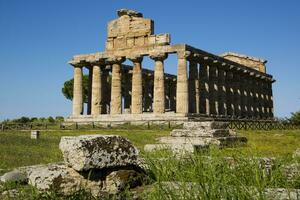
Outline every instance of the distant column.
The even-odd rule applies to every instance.
[[[73,93],[73,116],[78,116],[83,114],[83,94],[82,87],[83,89],[82,82],[82,67],[80,66],[74,66],[74,76]]]
[[[247,87],[248,82],[247,78],[248,74],[247,76],[246,72],[243,72],[241,75],[240,83],[241,95],[241,117],[244,118],[248,118],[248,91]]]
[[[172,111],[176,111],[176,80],[177,82],[176,78],[172,78],[170,82],[170,108]]]
[[[149,77],[149,74],[145,74],[144,79],[144,93],[143,97],[144,101],[144,107],[143,105],[144,109],[142,109],[146,112],[150,112],[152,107],[151,104],[152,106],[152,95],[151,91],[152,93],[151,85],[152,87],[151,82],[152,76]]]
[[[271,80],[267,82],[268,91],[269,101],[268,108],[269,106],[269,118],[273,119],[272,118],[274,117],[273,104],[273,97],[272,86],[273,80]]]
[[[157,54],[149,55],[151,56],[149,57],[155,61],[154,78],[154,102],[153,109],[154,113],[164,113],[165,111],[165,95],[164,76],[164,60],[167,58],[167,54],[163,53],[161,53]]]
[[[252,119],[254,117],[254,113],[253,98],[254,95],[253,90],[253,81],[251,76],[249,74],[246,79],[247,83],[246,82],[247,88],[246,86],[247,90],[247,95],[248,93],[247,100],[248,114],[248,118]]]
[[[142,91],[143,93],[142,84],[142,65],[141,65],[143,58],[144,57],[136,55],[138,56],[133,56],[129,58],[133,63],[132,82],[132,94],[131,113],[134,114],[141,114],[143,109],[143,101],[142,103],[143,98]]]
[[[210,114],[213,115],[218,115],[219,111],[218,110],[218,93],[217,78],[218,74],[217,67],[213,64],[212,63],[209,67],[209,94],[210,110]]]
[[[240,118],[241,116],[241,98],[240,83],[241,79],[240,81],[240,74],[237,72],[236,71],[233,75],[234,91],[234,103],[233,101],[234,107],[234,115],[236,118]]]
[[[219,95],[218,99],[219,103],[219,114],[223,116],[227,116],[227,110],[226,93],[226,73],[222,66],[221,65],[218,69],[218,89]]]
[[[263,79],[262,84],[263,82],[263,86],[264,98],[265,96],[264,101],[264,118],[268,119],[269,117],[269,99],[268,88],[266,79]]]
[[[233,72],[229,69],[230,70],[226,71],[226,86],[227,90],[226,91],[227,107],[227,115],[233,117],[235,112],[234,101],[234,89],[233,76]]]
[[[176,100],[176,112],[178,113],[182,113],[187,114],[189,110],[189,102],[188,97],[189,99],[188,92],[188,83],[187,64],[187,57],[190,56],[190,52],[189,51],[185,51],[183,52],[177,52],[178,60],[177,77],[177,81]]]
[[[209,77],[209,67],[205,62],[200,64],[199,76],[200,82],[200,113],[202,113],[208,115],[210,114],[210,110],[209,93],[209,83],[208,85]]]
[[[198,63],[194,60],[190,60],[189,63],[190,64],[189,67],[189,113],[199,113],[199,91],[198,72]]]
[[[259,87],[257,80],[255,77],[255,74],[253,77],[253,101],[254,115],[255,119],[259,119],[260,118],[259,105],[259,95],[258,91],[259,91],[258,87]]]
[[[119,57],[114,57],[107,60],[112,63],[112,68],[111,95],[111,106],[110,110],[111,110],[110,114],[121,114],[122,112],[122,103],[121,84],[121,64],[124,60],[123,58]]]
[[[87,68],[89,72],[88,86],[87,90],[88,89],[87,109],[87,115],[91,115],[92,103],[92,84],[93,72],[93,68],[94,67],[91,66],[87,67]]]
[[[103,72],[102,77],[103,75],[102,82],[103,93],[102,100],[103,100],[102,105],[102,110],[101,108],[102,114],[109,114],[110,112],[110,106],[111,90],[110,80],[109,71],[105,69],[103,69]]]

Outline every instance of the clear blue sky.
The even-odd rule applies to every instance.
[[[71,102],[65,99],[61,92],[63,82],[73,77],[73,68],[66,63],[74,54],[103,51],[106,37],[106,25],[108,21],[116,18],[116,10],[120,8],[128,8],[137,10],[143,13],[145,17],[153,19],[155,23],[155,33],[171,33],[172,44],[186,43],[201,49],[217,54],[229,51],[237,52],[267,59],[267,70],[277,81],[273,86],[275,108],[275,115],[281,117],[289,116],[292,111],[300,110],[300,0],[288,1],[275,0],[271,1],[252,0],[246,1],[238,0],[216,1],[185,0],[187,1],[127,0],[94,1],[84,0],[0,0],[0,120],[24,116],[55,116],[59,115],[68,116],[71,112]],[[176,73],[176,64],[172,58],[168,62],[167,72]],[[151,65],[151,61],[146,62],[147,66]]]

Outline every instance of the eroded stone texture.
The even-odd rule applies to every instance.
[[[25,173],[18,170],[13,170],[15,171],[8,172],[3,175],[0,177],[0,181],[5,183],[10,182],[24,182],[28,179],[27,178]]]
[[[220,147],[232,146],[247,143],[247,138],[239,136],[237,136],[235,132],[227,128],[229,124],[225,122],[211,121],[206,121],[204,122],[185,122],[183,125],[183,129],[176,129],[172,130],[169,137],[163,137],[159,138],[159,144],[149,144],[145,145],[144,150],[149,151],[168,149],[175,153],[191,153],[204,150],[208,148],[212,145]]]
[[[138,155],[138,150],[133,145],[130,141],[123,137],[114,135],[83,135],[85,136],[71,137],[62,137],[59,146],[63,154],[64,159],[67,165],[78,171],[82,171],[92,169],[100,169],[110,167],[118,167],[122,166],[133,165],[136,163]]]

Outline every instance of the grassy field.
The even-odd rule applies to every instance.
[[[89,134],[111,134],[120,135],[126,137],[134,143],[141,151],[149,165],[153,177],[157,183],[151,188],[151,192],[147,191],[145,194],[145,199],[183,199],[221,199],[252,199],[253,195],[258,195],[256,199],[267,199],[264,193],[266,188],[274,188],[278,187],[291,188],[300,188],[300,177],[296,177],[294,181],[289,181],[282,173],[282,167],[300,161],[292,158],[292,154],[296,149],[300,147],[300,130],[272,131],[238,131],[239,135],[247,136],[248,140],[248,144],[242,147],[221,149],[213,149],[204,156],[202,154],[190,155],[190,159],[175,159],[172,155],[167,152],[159,152],[151,154],[147,154],[142,151],[144,145],[150,143],[155,143],[157,137],[165,136],[169,134],[170,130],[140,130],[133,127],[125,129],[82,130],[64,131],[42,131],[40,140],[30,140],[30,131],[16,131],[0,132],[0,174],[5,172],[15,167],[61,161],[62,156],[58,146],[61,136],[65,136]],[[0,192],[12,188],[18,188],[25,191],[20,199],[66,199],[53,194],[42,198],[35,190],[27,186],[6,185]],[[268,173],[264,170],[262,170],[259,163],[244,157],[276,157],[276,167]],[[232,156],[238,164],[234,168],[223,159],[224,156]],[[164,184],[170,181],[184,183],[176,186],[177,191]],[[86,194],[76,196],[72,196],[67,199],[94,199],[92,198],[86,198]],[[163,157],[166,159],[156,159]]]
[[[0,168],[5,170],[20,166],[37,164],[55,162],[62,160],[62,156],[58,146],[61,136],[65,136],[89,134],[114,134],[124,136],[134,143],[141,151],[144,145],[150,143],[156,143],[155,138],[168,135],[171,130],[142,130],[134,129],[136,130],[124,129],[104,129],[100,130],[83,130],[61,131],[42,131],[41,136],[39,140],[34,140],[30,139],[30,131],[16,131],[0,132]],[[248,139],[248,145],[242,147],[225,149],[221,152],[226,155],[229,155],[233,153],[240,152],[246,155],[257,156],[264,156],[275,157],[286,156],[292,153],[295,149],[300,147],[300,130],[291,130],[279,131],[273,130],[275,131],[238,131],[240,135],[245,135]]]

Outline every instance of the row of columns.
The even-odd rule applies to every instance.
[[[95,116],[104,113],[109,113],[104,111],[102,106],[103,100],[108,94],[103,92],[103,87],[108,84],[103,84],[103,67],[104,69],[106,64],[111,66],[111,83],[110,114],[122,114],[122,81],[121,83],[122,75],[122,63],[126,60],[122,57],[115,57],[106,59],[106,63],[102,60],[97,62],[93,62],[89,68],[91,90],[88,95],[88,109],[87,113]],[[154,77],[153,100],[153,113],[164,113],[167,106],[167,102],[164,98],[169,98],[168,102],[170,102],[170,107],[174,106],[175,97],[171,97],[172,90],[170,85],[170,91],[165,91],[164,61],[167,57],[167,54],[163,53],[151,54],[150,58],[154,60],[155,64]],[[147,104],[145,107],[150,107],[151,102],[149,101],[150,95],[149,97],[150,88],[145,86],[144,90],[149,90],[143,92],[147,94],[143,99],[142,70],[142,64],[143,56],[131,56],[127,58],[133,62],[131,93],[131,114],[141,114],[143,111],[143,101]],[[73,100],[73,116],[78,116],[83,114],[83,99],[82,76],[82,65],[74,65],[74,77]]]
[[[140,114],[149,108],[151,103],[151,97],[153,100],[153,113],[164,113],[168,103],[171,109],[176,109],[176,113],[194,113],[203,114],[211,116],[218,116],[242,118],[273,118],[272,81],[262,78],[252,73],[236,67],[210,60],[206,57],[200,58],[195,56],[188,51],[177,52],[178,59],[176,91],[176,96],[173,88],[169,88],[166,92],[164,66],[164,60],[169,56],[165,53],[156,53],[149,56],[154,60],[154,76],[153,97],[148,87],[143,88],[142,63],[143,57],[138,55],[127,57],[133,63],[131,87],[131,114]],[[122,114],[122,64],[125,60],[124,56],[105,59],[91,63],[90,72],[91,90],[88,96],[91,103],[88,107],[88,114],[97,115],[104,113],[117,114]],[[83,111],[82,76],[82,66],[74,65],[74,72],[73,116],[81,115]],[[107,84],[103,84],[107,80],[108,74],[104,69],[106,65],[110,65],[112,69],[111,78],[111,89],[110,94],[106,88]],[[110,99],[110,112],[106,107]],[[111,98],[106,98],[109,94]]]
[[[199,71],[199,82],[200,86],[199,88],[200,94],[192,90],[190,95],[196,95],[200,100],[200,112],[192,107],[190,112],[205,114],[211,116],[218,116],[240,118],[273,118],[273,108],[272,85],[272,81],[267,79],[264,77],[256,75],[252,72],[231,66],[229,67],[224,63],[212,62],[214,61],[209,62],[204,60],[205,61],[200,62]],[[195,71],[193,66],[189,71]],[[193,90],[193,87],[189,88]]]

